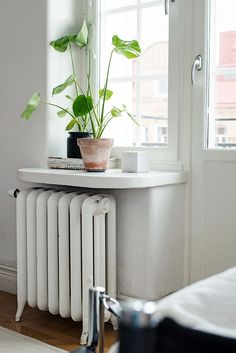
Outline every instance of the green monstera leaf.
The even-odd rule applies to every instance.
[[[68,112],[69,108],[67,108],[62,110],[61,110],[57,112],[58,117],[63,118],[68,114],[70,113]]]
[[[127,112],[127,108],[126,105],[121,105],[121,107],[120,108],[113,106],[113,107],[110,112],[113,118],[114,117],[118,117],[122,115],[124,113],[126,113],[131,120],[137,125],[139,125],[135,118],[135,116],[128,111]]]
[[[113,106],[113,107],[110,112],[113,117],[117,117],[121,116],[124,111],[126,110],[126,106],[124,105],[122,105],[121,108],[120,108]]]
[[[69,95],[65,95],[66,98],[72,101],[74,101],[74,99]]]
[[[80,31],[77,35],[73,41],[75,44],[81,48],[82,48],[88,44],[88,29],[85,19],[82,26],[82,27]]]
[[[113,95],[113,91],[112,91],[108,89],[106,89],[105,100],[109,100],[112,96]],[[99,97],[104,99],[104,91],[105,91],[104,89],[100,89],[99,92]]]
[[[56,50],[60,52],[65,52],[67,50],[69,43],[73,42],[75,40],[76,36],[77,35],[66,35],[68,36],[64,36],[56,40],[50,42],[50,45]]]
[[[72,119],[68,124],[66,127],[66,131],[70,131],[74,126],[76,124],[76,120],[74,119]]]
[[[129,59],[137,58],[141,54],[141,50],[139,44],[137,40],[127,41],[121,39],[116,35],[114,35],[112,39],[112,43],[115,47],[115,52],[124,56]]]
[[[70,43],[73,43],[82,48],[88,44],[88,29],[85,19],[82,26],[78,34],[71,35],[67,35],[59,38],[55,40],[50,42],[50,45],[56,50],[60,52],[65,52],[67,49]]]
[[[40,103],[41,99],[39,93],[35,92],[31,97],[24,111],[21,115],[21,118],[27,120],[31,118],[33,112],[36,110]]]
[[[52,94],[53,95],[54,95],[58,94],[62,92],[68,87],[72,85],[75,81],[75,76],[73,75],[71,75],[64,83],[57,86],[53,89]]]
[[[73,112],[76,117],[83,116],[89,113],[92,109],[93,108],[92,99],[90,96],[80,95],[78,95],[73,104]]]

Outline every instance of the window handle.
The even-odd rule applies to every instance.
[[[192,85],[195,85],[195,71],[201,71],[202,67],[202,57],[201,55],[197,55],[194,60],[192,65],[191,72],[191,81]]]
[[[175,0],[164,0],[164,7],[165,15],[168,15],[169,13],[169,3],[171,2],[175,2]]]

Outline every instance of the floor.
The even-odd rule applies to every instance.
[[[23,334],[32,337],[49,344],[69,351],[73,350],[79,346],[79,340],[81,332],[81,324],[75,322],[71,319],[63,319],[58,315],[53,315],[47,312],[43,312],[37,309],[33,309],[27,306],[24,311],[21,322],[17,323],[14,320],[16,309],[16,296],[11,294],[5,293],[0,291],[0,326],[2,326]],[[105,353],[116,339],[116,331],[115,333],[110,325],[106,325],[105,340]]]

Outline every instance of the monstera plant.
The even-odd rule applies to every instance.
[[[21,115],[21,118],[27,120],[31,118],[32,114],[37,108],[41,103],[50,105],[55,107],[59,109],[57,113],[58,117],[62,118],[68,116],[70,117],[70,121],[66,126],[67,131],[71,130],[73,127],[77,127],[77,131],[84,132],[88,130],[89,119],[87,115],[83,113],[82,107],[79,111],[76,108],[76,106],[81,103],[84,107],[84,100],[80,102],[81,98],[77,99],[77,103],[74,105],[76,98],[78,98],[80,93],[82,89],[79,84],[78,77],[76,71],[73,50],[76,47],[83,48],[87,46],[88,40],[88,30],[85,21],[79,33],[74,35],[67,35],[60,38],[50,43],[53,48],[59,52],[64,53],[69,50],[71,61],[72,73],[65,81],[65,82],[53,88],[52,93],[52,97],[59,94],[63,93],[68,87],[74,85],[74,91],[75,97],[71,97],[70,95],[64,95],[68,100],[68,104],[71,107],[63,107],[57,104],[43,100],[39,93],[35,92],[31,97],[25,109]]]
[[[112,38],[112,43],[113,47],[110,54],[106,73],[104,86],[100,88],[96,95],[92,91],[91,77],[93,52],[90,43],[88,27],[85,20],[78,34],[64,36],[51,42],[50,45],[56,50],[63,53],[69,50],[72,68],[72,74],[67,78],[65,82],[52,89],[52,96],[63,93],[69,86],[74,85],[74,97],[67,95],[65,96],[70,103],[70,107],[63,107],[57,104],[43,100],[38,92],[33,93],[24,111],[21,115],[22,119],[27,120],[31,118],[32,114],[41,103],[47,104],[55,107],[59,109],[57,113],[58,117],[63,118],[67,116],[70,119],[66,126],[67,132],[76,127],[79,132],[89,132],[91,138],[78,140],[85,166],[87,170],[105,170],[108,156],[105,163],[103,155],[103,166],[94,166],[93,161],[91,169],[86,160],[85,153],[86,149],[93,153],[96,150],[101,153],[98,145],[108,144],[110,151],[112,143],[111,139],[101,139],[104,131],[112,119],[120,117],[122,114],[126,114],[130,118],[136,123],[135,119],[132,114],[127,111],[126,105],[118,106],[114,106],[107,111],[106,108],[106,101],[112,98],[113,92],[108,88],[110,71],[113,55],[118,54],[122,55],[128,59],[136,59],[141,53],[141,49],[137,40],[126,41],[121,39],[115,34]],[[88,56],[88,65],[86,85],[84,88],[80,83],[75,66],[75,62],[73,54],[73,48],[78,47],[82,50],[86,49]],[[97,142],[97,147],[93,147]],[[89,160],[94,158],[90,156]]]

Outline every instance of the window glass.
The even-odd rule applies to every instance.
[[[117,106],[124,103],[128,108],[130,112],[134,114],[138,124],[134,124],[127,116],[113,120],[105,135],[114,137],[116,145],[134,146],[167,147],[168,137],[168,61],[169,19],[164,12],[164,1],[113,1],[107,0],[102,2],[102,26],[101,31],[102,35],[101,60],[101,86],[104,81],[104,76],[111,48],[111,38],[115,33],[121,38],[127,40],[138,39],[142,50],[142,54],[140,58],[133,60],[128,60],[120,55],[114,55],[111,68],[110,83],[110,88],[115,92],[109,104]]]
[[[136,4],[137,2],[137,0],[107,0],[106,3],[106,9],[108,10],[115,9],[123,7],[125,7]]]
[[[112,35],[117,34],[120,38],[129,40],[132,39],[137,38],[137,25],[136,21],[137,15],[137,11],[135,10],[133,11],[126,11],[119,13],[111,14],[105,17],[106,19],[105,26],[104,39],[105,45],[103,46],[102,61],[103,75],[106,68],[106,65],[109,59],[109,56],[112,49]],[[110,79],[126,77],[124,78],[130,77],[135,74],[135,66],[136,60],[128,60],[121,55],[113,55],[112,64],[110,72]]]
[[[209,81],[209,105],[208,114],[209,118],[208,131],[208,148],[236,147],[236,22],[235,18],[236,10],[236,0],[212,0],[210,10],[210,47],[209,70],[210,74]]]
[[[120,117],[114,118],[111,124],[109,124],[106,130],[106,136],[114,138],[114,144],[118,146],[132,146],[131,141],[135,141],[135,135],[136,131],[133,126],[134,124],[130,118],[125,114]],[[112,82],[109,87],[114,93],[114,99],[107,101],[107,109],[111,109],[114,104],[117,107],[121,107],[124,101],[128,111],[133,112],[135,115],[136,109],[135,103],[134,86],[134,82],[129,81],[127,82]]]

